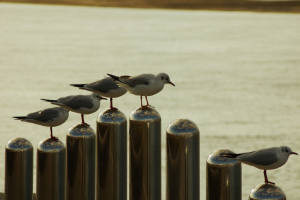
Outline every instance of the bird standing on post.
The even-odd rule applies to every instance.
[[[35,112],[31,113],[25,116],[17,116],[12,118],[16,118],[14,119],[19,120],[44,126],[50,127],[50,136],[52,140],[56,141],[59,139],[58,138],[53,136],[52,129],[52,127],[58,126],[62,124],[68,119],[69,115],[69,110],[59,107],[52,107],[54,108],[49,108]]]
[[[297,153],[293,152],[292,151],[289,147],[285,146],[280,146],[282,147],[275,147],[264,149],[259,150],[247,153],[234,154],[232,153],[225,153],[221,155],[221,156],[234,159],[248,165],[256,167],[256,168],[264,170],[264,173],[265,183],[275,184],[275,183],[268,181],[266,170],[270,170],[275,169],[280,167],[286,163],[290,155],[293,154],[298,155]]]
[[[152,74],[143,74],[135,76],[121,76],[119,77],[111,74],[107,74],[111,77],[116,81],[118,81],[118,85],[121,87],[125,88],[129,93],[140,96],[141,100],[141,105],[142,109],[146,108],[150,106],[147,99],[147,96],[151,96],[159,92],[164,88],[164,84],[170,84],[174,86],[175,86],[171,81],[169,77],[166,73],[160,73],[156,75]],[[142,101],[142,96],[146,96],[145,97],[147,104],[148,105],[143,106]]]
[[[115,81],[110,77],[106,77],[106,78],[93,82],[89,84],[69,84],[72,86],[77,87],[80,89],[87,90],[100,95],[106,97],[110,98],[110,108],[113,110],[117,110],[117,108],[113,107],[113,98],[116,98],[121,96],[125,94],[127,91],[125,88],[119,87]]]
[[[56,100],[42,99],[40,100],[43,100],[52,104],[57,105],[71,111],[81,114],[82,124],[89,126],[89,124],[85,123],[84,120],[84,114],[90,114],[95,112],[99,109],[100,105],[100,100],[105,99],[106,99],[97,94],[93,93],[89,95],[74,95],[63,97],[60,98]]]

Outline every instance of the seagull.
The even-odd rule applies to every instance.
[[[89,95],[74,95],[58,98],[57,100],[41,99],[42,100],[50,103],[64,108],[70,111],[76,112],[81,114],[82,124],[89,126],[89,124],[85,123],[84,120],[84,114],[90,114],[95,112],[99,109],[100,105],[100,100],[105,99],[106,101],[106,98],[104,98],[97,94],[93,93]]]
[[[50,136],[52,140],[56,141],[59,139],[58,138],[53,136],[52,131],[52,127],[58,126],[62,124],[68,119],[69,115],[69,110],[59,107],[51,107],[53,108],[49,108],[35,112],[29,114],[25,116],[17,116],[12,118],[15,118],[16,120],[20,120],[22,121],[36,124],[44,126],[50,127]]]
[[[116,98],[121,96],[125,94],[127,91],[125,88],[119,87],[115,81],[110,77],[106,77],[106,78],[93,82],[89,84],[69,84],[72,86],[77,87],[80,89],[87,90],[100,95],[106,97],[110,98],[110,109],[115,110],[117,110],[117,108],[113,107],[113,98]]]
[[[251,152],[245,153],[236,154],[230,153],[225,153],[221,155],[221,156],[234,159],[248,165],[256,167],[256,168],[264,170],[264,174],[265,182],[266,184],[270,183],[275,185],[275,183],[268,181],[266,170],[270,170],[275,169],[280,167],[286,163],[290,155],[293,154],[298,155],[297,153],[293,152],[292,151],[289,147],[285,146],[280,146],[282,147],[275,147],[263,149]]]
[[[159,92],[164,88],[164,84],[170,84],[174,86],[175,86],[170,80],[169,76],[165,73],[160,73],[156,75],[152,74],[143,74],[135,76],[120,76],[120,77],[110,74],[106,74],[111,77],[116,81],[118,81],[118,85],[121,87],[125,88],[129,93],[140,96],[141,100],[141,106],[143,110],[149,106],[150,106],[147,99],[147,96],[151,96]],[[148,105],[143,106],[142,103],[142,96],[146,96],[145,97],[147,104]]]

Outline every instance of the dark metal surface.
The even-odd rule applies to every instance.
[[[129,200],[161,200],[161,118],[158,112],[153,108],[149,107],[145,109],[138,108],[131,113],[130,118],[130,123],[129,127],[130,137],[129,143],[130,148],[129,159]]]
[[[67,188],[66,194],[67,200],[94,200],[95,198],[95,142],[95,133],[93,129],[87,126],[82,124],[78,124],[70,128],[67,134]]]
[[[225,149],[219,149],[211,153],[207,159],[206,164],[206,200],[241,200],[242,196],[242,189],[241,185],[242,181],[241,170],[241,163],[233,159],[227,158],[221,156],[222,153],[233,153],[235,152]]]
[[[97,121],[97,169],[96,167],[97,175],[97,180],[96,178],[97,186],[97,200],[127,200],[127,120],[124,114],[119,110],[114,110],[108,109],[99,114]]]
[[[41,141],[38,146],[37,151],[37,161],[36,192],[38,200],[65,200],[65,175],[66,149],[64,144],[60,140],[56,141],[52,140],[50,137]]]
[[[167,179],[166,184],[166,188],[167,200],[200,200],[200,176],[199,155],[200,151],[199,147],[199,132],[198,128],[195,123],[189,120],[185,119],[174,120],[167,128],[166,143],[166,175]]]
[[[271,200],[269,199],[276,200],[286,200],[286,196],[282,189],[276,185],[262,183],[258,185],[253,189],[252,190],[249,196],[249,200]]]
[[[33,147],[31,143],[27,139],[18,137],[10,140],[6,146],[5,153],[5,200],[32,200],[33,190]]]

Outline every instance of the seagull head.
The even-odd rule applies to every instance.
[[[102,100],[107,100],[107,99],[95,93],[92,93],[92,95],[95,99],[99,99],[99,101]]]
[[[299,155],[297,153],[293,152],[290,148],[286,146],[282,146],[281,149],[282,153],[288,157],[289,156],[292,154]]]
[[[169,76],[165,73],[160,73],[155,76],[165,84],[170,84],[174,86],[176,85],[174,84],[170,81],[170,80]]]

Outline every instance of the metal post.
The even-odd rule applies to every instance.
[[[282,189],[276,185],[262,183],[262,184],[257,185],[251,192],[249,196],[249,200],[271,200],[269,199],[276,200],[286,200],[286,196]]]
[[[226,158],[221,156],[222,153],[233,153],[235,152],[225,149],[219,149],[211,153],[207,159],[206,164],[206,200],[242,200],[242,189],[241,185],[242,181],[241,170],[241,163],[232,159]]]
[[[161,200],[161,118],[159,114],[155,109],[149,107],[145,109],[138,108],[131,113],[130,118],[129,130],[130,134],[130,150],[129,157],[130,161],[129,170],[129,200]]]
[[[185,119],[179,119],[174,121],[169,125],[167,129],[166,142],[166,176],[167,181],[166,190],[167,200],[200,200],[200,178],[199,155],[200,151],[199,147],[199,130],[196,124],[189,120]]]
[[[127,120],[125,116],[121,111],[117,110],[108,109],[99,114],[97,121],[97,169],[96,167],[97,175],[97,196],[97,200],[127,200]]]
[[[24,138],[18,137],[10,140],[6,146],[5,153],[5,200],[32,200],[33,192],[33,147],[31,142]]]
[[[38,146],[37,151],[37,163],[36,190],[37,200],[65,200],[65,175],[66,149],[64,144],[59,140],[55,141],[50,138],[48,138],[41,141]]]
[[[93,129],[83,124],[79,124],[72,127],[68,130],[67,137],[67,193],[66,191],[67,200],[95,200],[95,137],[95,133]]]

